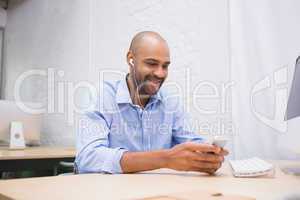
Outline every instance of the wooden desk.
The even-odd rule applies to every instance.
[[[229,166],[225,164],[221,169],[218,176],[207,176],[201,173],[189,172],[188,173],[165,169],[156,170],[137,174],[119,174],[115,175],[103,174],[88,174],[64,176],[10,180],[0,180],[0,193],[5,200],[5,196],[14,199],[44,199],[72,199],[76,200],[81,199],[100,199],[107,200],[122,199],[124,200],[144,198],[149,196],[195,192],[203,190],[216,191],[226,194],[235,194],[244,195],[256,198],[259,200],[273,200],[290,193],[300,192],[300,177],[283,174],[277,167],[275,178],[234,178],[231,174]],[[201,198],[195,194],[197,200]],[[221,199],[216,197],[215,199]]]
[[[32,170],[38,170],[53,169],[53,166],[57,164],[61,161],[73,161],[75,157],[75,148],[53,147],[28,147],[23,150],[11,150],[7,147],[0,147],[0,171],[9,171]]]

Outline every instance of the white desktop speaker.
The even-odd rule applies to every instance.
[[[23,131],[23,126],[22,122],[13,121],[12,123],[11,121],[10,134],[10,149],[24,149],[25,147],[25,143]]]

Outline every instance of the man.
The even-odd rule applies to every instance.
[[[225,156],[229,152],[218,147],[204,143],[203,139],[199,135],[189,132],[184,129],[184,120],[182,107],[178,106],[178,101],[168,97],[160,88],[167,77],[170,60],[169,49],[167,43],[158,33],[146,31],[141,32],[134,36],[127,54],[127,61],[130,68],[130,73],[122,80],[114,82],[106,82],[96,109],[87,113],[81,122],[78,138],[78,150],[75,163],[79,173],[130,173],[161,168],[167,168],[186,171],[196,171],[209,173],[213,173],[220,168]]]

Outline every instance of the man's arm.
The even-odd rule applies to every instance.
[[[167,150],[156,150],[158,151],[140,152],[125,152],[122,157],[121,162],[122,171],[125,173],[130,173],[144,171],[157,169],[161,168],[165,168],[167,164]]]
[[[103,116],[98,113],[94,112],[89,112],[79,120],[79,124],[77,138],[77,153],[75,162],[79,173],[99,173],[103,172],[108,173],[123,173],[120,165],[120,160],[123,154],[127,150],[120,148],[109,148],[108,138],[109,130],[107,123]]]
[[[188,142],[186,143],[180,144],[170,149],[153,151],[147,152],[125,152],[121,159],[121,165],[123,173],[132,173],[137,172],[157,169],[162,168],[168,168],[176,170],[189,171],[198,171],[203,172],[212,173],[218,169],[223,161],[224,152],[218,147],[212,145],[206,144],[200,144],[192,142]]]

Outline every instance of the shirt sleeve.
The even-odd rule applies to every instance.
[[[199,135],[201,134],[198,134],[192,131],[192,127],[188,116],[184,111],[183,106],[180,105],[176,111],[174,113],[172,131],[172,146],[174,146],[174,145],[186,142],[191,142],[189,141],[201,143],[205,142],[204,138]]]
[[[120,161],[123,153],[128,150],[121,148],[109,148],[109,142],[108,138],[109,132],[109,128],[108,124],[103,115],[99,112],[88,112],[78,120],[77,135],[77,153],[76,157],[75,162],[76,169],[78,173],[123,173],[120,165]]]

